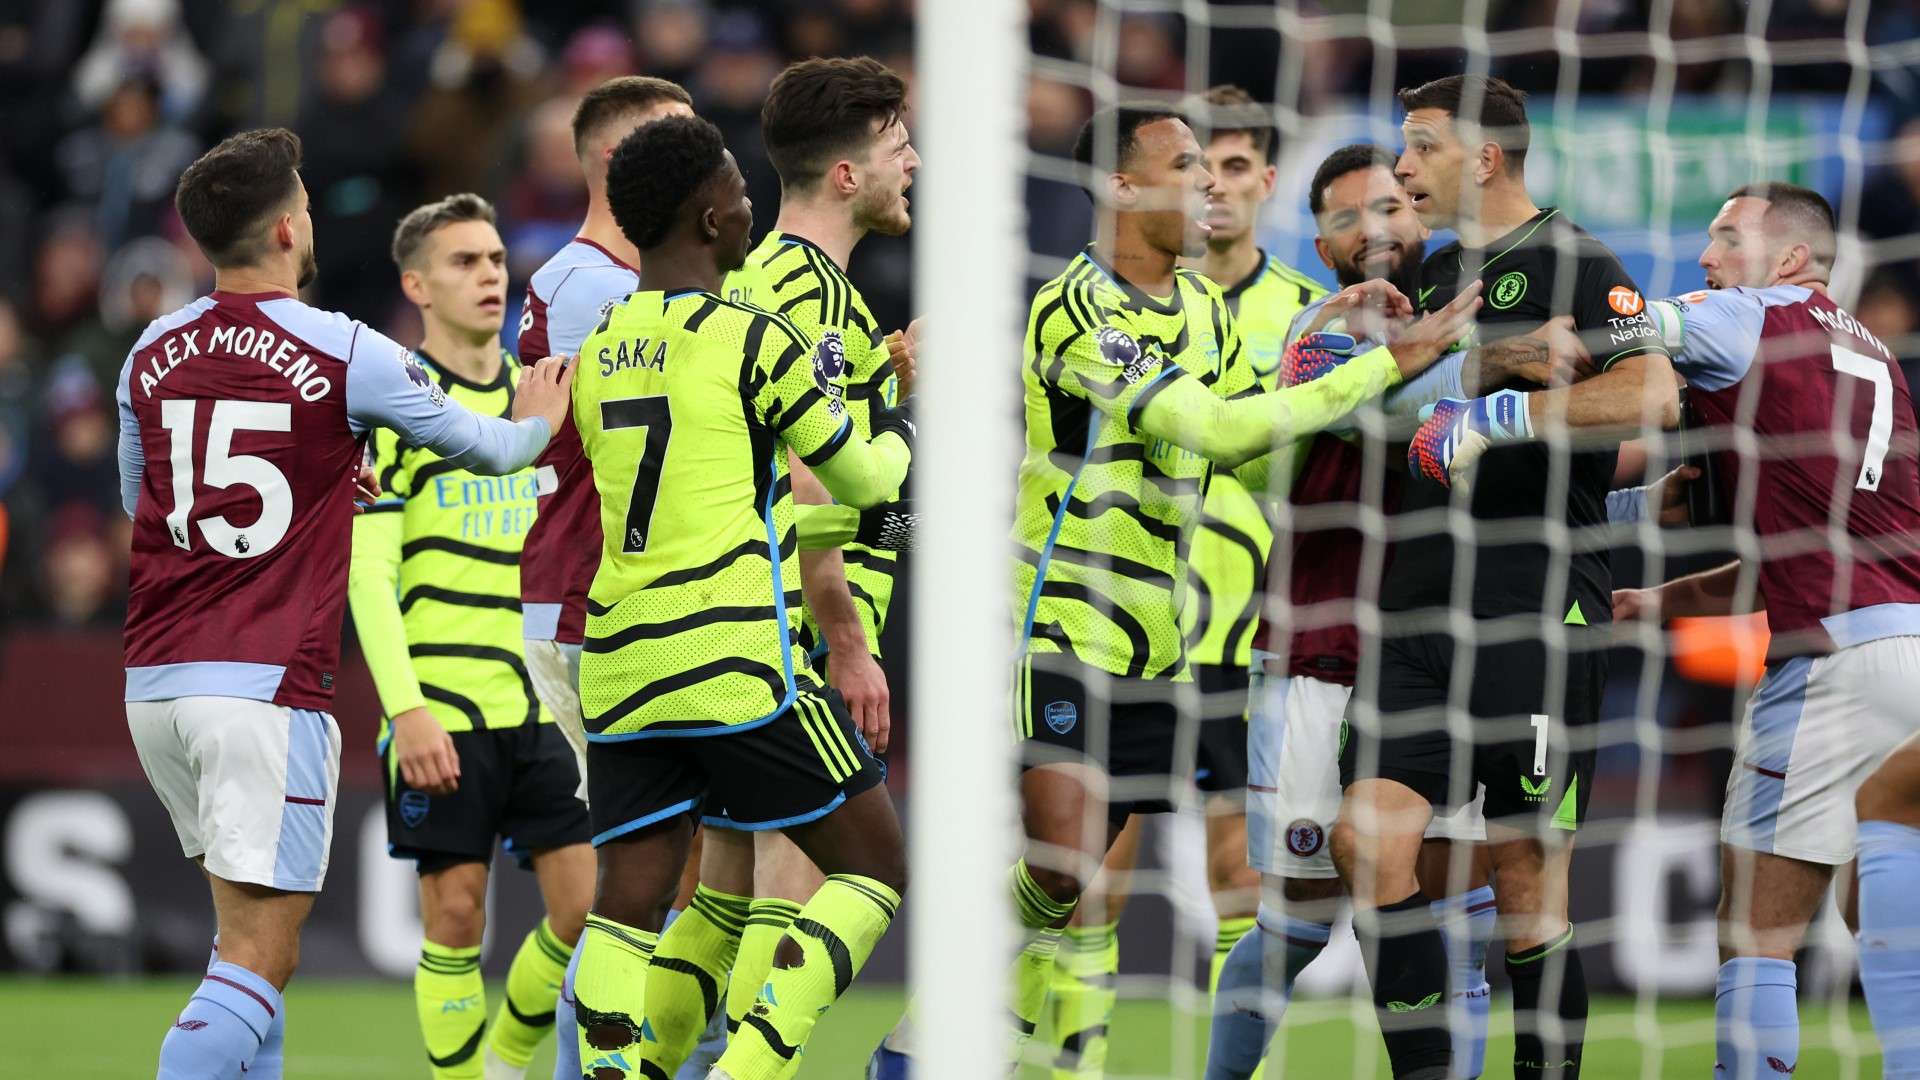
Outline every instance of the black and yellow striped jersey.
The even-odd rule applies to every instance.
[[[1251,661],[1251,647],[1274,533],[1265,509],[1230,472],[1219,470],[1212,477],[1189,554],[1189,568],[1181,614],[1190,663],[1244,667]],[[1249,364],[1263,391],[1275,390],[1290,323],[1301,310],[1328,290],[1264,250],[1256,270],[1237,283],[1221,283]]]
[[[1185,651],[1178,621],[1177,583],[1183,580],[1186,540],[1212,467],[1206,458],[1136,430],[1136,421],[1153,397],[1183,379],[1196,378],[1224,398],[1257,390],[1220,288],[1197,272],[1179,269],[1171,297],[1154,298],[1118,278],[1090,246],[1037,293],[1032,304],[1023,377],[1026,444],[1016,509],[1014,610],[1025,653],[1069,652],[1083,663],[1127,677],[1186,678]]]
[[[741,269],[727,276],[725,290],[730,299],[746,301],[781,314],[815,341],[837,340],[846,360],[843,380],[846,406],[858,439],[870,438],[872,404],[897,404],[897,384],[877,320],[845,273],[817,245],[796,235],[774,231],[762,239]],[[871,652],[880,655],[880,639],[894,587],[896,554],[851,543],[842,548],[847,582]],[[824,642],[808,615],[803,617],[803,636],[823,650]]]
[[[451,732],[552,721],[541,706],[526,670],[519,604],[519,564],[524,538],[536,515],[536,472],[531,467],[507,476],[482,476],[457,467],[430,451],[404,444],[394,431],[377,427],[369,440],[370,457],[384,494],[355,520],[350,575],[350,597],[357,634],[383,706],[382,740],[392,717],[423,704]],[[445,395],[482,415],[508,416],[522,366],[504,350],[499,375],[486,385],[463,379],[419,351],[418,360]]]
[[[794,700],[797,675],[812,677],[796,639],[801,595],[787,450],[827,477],[830,465],[884,448],[889,468],[870,470],[874,483],[898,487],[908,456],[905,442],[887,435],[870,446],[854,438],[837,379],[844,362],[836,343],[815,343],[783,316],[698,290],[634,293],[616,305],[582,346],[572,394],[573,414],[598,492],[604,540],[588,603],[579,687],[587,732],[596,741],[711,732],[717,726],[743,730],[779,716]]]

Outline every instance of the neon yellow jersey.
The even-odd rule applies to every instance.
[[[852,427],[832,378],[841,360],[780,315],[700,291],[636,292],[615,306],[582,345],[573,390],[573,414],[598,493],[603,531],[601,559],[589,596],[579,684],[587,731],[594,739],[634,738],[753,726],[781,714],[794,700],[796,674],[813,678],[796,640],[801,593],[786,450],[819,467],[849,445]]]
[[[1197,377],[1223,396],[1254,389],[1221,289],[1196,271],[1177,270],[1173,296],[1155,299],[1118,279],[1090,247],[1036,294],[1031,309],[1023,380],[1026,435],[1015,522],[1014,614],[1026,653],[1070,653],[1083,663],[1126,677],[1186,678],[1185,651],[1177,617],[1176,583],[1183,579],[1185,540],[1211,467],[1205,458],[1136,431],[1134,423],[1152,398],[1180,380]]]
[[[1251,643],[1260,612],[1260,598],[1273,537],[1272,525],[1260,502],[1231,474],[1221,469],[1213,474],[1189,554],[1189,573],[1180,617],[1190,663],[1244,667],[1251,661]],[[1328,290],[1264,251],[1259,266],[1245,279],[1224,289],[1249,363],[1262,391],[1274,391],[1290,325],[1299,312]]]
[[[526,667],[519,609],[519,565],[523,541],[536,515],[537,476],[531,467],[509,476],[483,476],[458,468],[428,450],[403,444],[395,431],[376,427],[369,442],[373,465],[384,495],[355,521],[349,583],[357,633],[382,702],[382,739],[393,716],[423,704],[447,730],[456,732],[552,721],[534,693]],[[420,352],[416,359],[445,395],[481,415],[508,415],[522,366],[503,350],[500,374],[486,385],[463,379]]]
[[[776,231],[763,238],[741,269],[727,276],[724,290],[730,299],[751,303],[783,315],[816,342],[837,341],[846,361],[840,381],[856,439],[871,437],[871,408],[876,401],[888,406],[897,403],[897,384],[877,320],[845,274],[823,250],[804,238]],[[880,655],[880,639],[894,587],[896,554],[850,543],[842,548],[847,582],[872,655]],[[817,655],[824,650],[824,639],[808,614],[803,614],[802,635]]]

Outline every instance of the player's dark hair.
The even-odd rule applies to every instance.
[[[403,269],[409,268],[429,237],[444,226],[465,221],[483,221],[492,225],[497,222],[496,212],[491,203],[477,194],[461,193],[416,208],[405,216],[397,226],[391,244],[391,255],[396,265]]]
[[[226,138],[190,165],[181,176],[176,192],[175,206],[187,231],[215,267],[244,266],[267,254],[259,232],[266,220],[282,211],[298,192],[302,144],[296,135],[283,127],[245,131]]]
[[[592,137],[609,124],[632,113],[646,110],[664,103],[675,102],[691,106],[692,100],[688,91],[678,84],[669,80],[650,76],[623,76],[607,80],[584,95],[575,110],[572,127],[576,153],[585,156]]]
[[[1767,181],[1744,185],[1730,194],[1727,199],[1750,197],[1766,200],[1768,204],[1765,216],[1779,220],[1802,233],[1808,240],[1813,260],[1822,270],[1830,271],[1836,258],[1837,217],[1829,201],[1819,192],[1804,186],[1778,181]]]
[[[1082,127],[1073,145],[1073,158],[1082,168],[1089,196],[1095,198],[1096,172],[1120,171],[1130,167],[1137,144],[1137,131],[1146,125],[1168,119],[1185,121],[1185,116],[1177,110],[1163,106],[1147,104],[1115,106],[1097,111]]]
[[[1410,113],[1420,109],[1440,109],[1453,117],[1477,124],[1503,150],[1508,172],[1517,172],[1523,164],[1530,141],[1530,130],[1525,107],[1527,95],[1501,78],[1477,75],[1453,75],[1434,80],[1417,87],[1398,91],[1397,97],[1404,110]]]
[[[608,169],[607,193],[612,214],[627,239],[643,252],[657,247],[666,239],[689,200],[719,173],[725,164],[725,145],[720,131],[704,118],[675,116],[648,123],[626,136],[614,150]]]
[[[1729,199],[1745,197],[1759,198],[1770,202],[1768,213],[1783,212],[1803,217],[1808,224],[1817,224],[1830,233],[1837,231],[1837,217],[1829,201],[1819,192],[1804,186],[1779,181],[1769,181],[1744,185],[1729,195]]]
[[[866,149],[877,133],[905,117],[907,88],[901,77],[872,57],[810,59],[790,65],[774,79],[761,112],[762,130],[768,156],[785,189],[804,190],[822,178],[831,165]]]
[[[1279,149],[1279,137],[1268,107],[1256,101],[1247,91],[1234,84],[1220,84],[1209,89],[1204,98],[1207,140],[1233,135],[1246,135],[1267,165],[1276,165]]]
[[[1336,149],[1317,168],[1311,180],[1309,192],[1309,211],[1317,217],[1324,209],[1325,192],[1332,183],[1351,173],[1376,167],[1386,168],[1391,174],[1396,164],[1396,157],[1389,151],[1374,144],[1353,144]]]

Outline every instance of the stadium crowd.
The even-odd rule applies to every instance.
[[[785,0],[776,4],[693,0],[382,0],[360,4],[319,0],[84,0],[55,4],[8,0],[0,15],[0,277],[0,625],[115,626],[124,611],[126,523],[115,507],[111,382],[143,325],[205,289],[212,278],[172,212],[173,181],[197,154],[234,129],[283,123],[301,134],[322,253],[312,301],[353,313],[407,343],[420,333],[385,255],[394,223],[409,206],[456,191],[474,190],[497,202],[510,255],[510,339],[525,278],[570,236],[587,198],[569,148],[568,120],[578,95],[611,75],[641,71],[682,81],[740,158],[765,231],[778,188],[759,141],[759,107],[772,76],[791,58],[865,52],[912,76],[911,0]],[[1082,62],[1110,55],[1120,84],[1169,91],[1227,81],[1254,88],[1278,86],[1287,45],[1270,32],[1215,28],[1207,44],[1208,72],[1189,72],[1185,26],[1171,15],[1105,19],[1094,0],[1032,0],[1031,42],[1036,56]],[[1871,150],[1860,224],[1873,266],[1855,307],[1864,323],[1911,358],[1920,324],[1920,70],[1878,73],[1871,92],[1895,114],[1899,137]],[[1299,106],[1309,113],[1376,86],[1383,53],[1360,36],[1300,56]],[[1034,177],[1028,183],[1030,245],[1042,255],[1070,255],[1087,235],[1087,202],[1074,187]],[[1091,106],[1086,93],[1038,68],[1027,102],[1032,148],[1063,156]],[[908,241],[876,236],[850,271],[884,323],[903,324],[911,289]],[[1794,0],[1773,5],[1767,35],[1781,42],[1841,36],[1848,5],[1837,0]],[[1730,0],[1679,0],[1670,31],[1680,41],[1740,32],[1744,20]],[[1652,84],[1651,59],[1582,60],[1579,90],[1632,94]],[[1680,64],[1674,86],[1684,92],[1739,92],[1753,78],[1744,59]],[[1847,68],[1832,64],[1775,64],[1768,74],[1773,93],[1843,93]],[[1560,83],[1558,55],[1517,53],[1495,60],[1494,71],[1526,90],[1550,92]],[[1460,66],[1460,51],[1396,49],[1391,86],[1413,85]],[[1646,3],[1583,3],[1576,27],[1585,34],[1646,27]],[[1920,37],[1920,4],[1873,4],[1869,42]],[[1493,3],[1494,30],[1537,28],[1544,4]]]

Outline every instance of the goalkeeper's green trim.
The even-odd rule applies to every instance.
[[[1497,261],[1521,246],[1544,225],[1559,214],[1559,208],[1550,208],[1537,218],[1531,228],[1512,244],[1484,262],[1475,274],[1483,273]],[[1461,250],[1462,258],[1461,265],[1464,271],[1464,245]],[[1424,290],[1421,295],[1423,304],[1426,293]]]
[[[1510,965],[1519,965],[1535,963],[1571,944],[1574,936],[1574,929],[1570,924],[1562,935],[1552,941],[1518,953],[1510,954],[1505,958]]]

